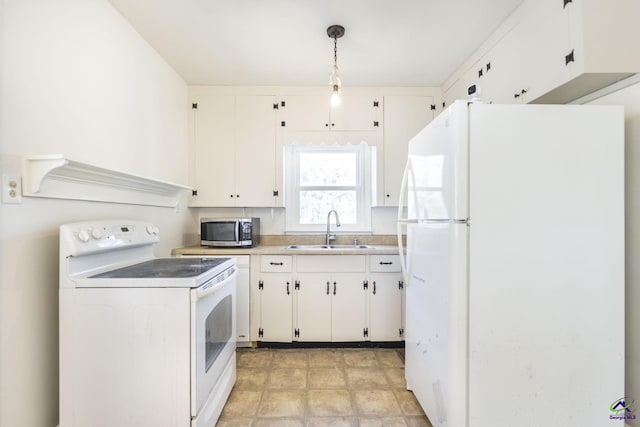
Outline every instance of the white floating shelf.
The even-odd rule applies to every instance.
[[[23,171],[22,175],[23,196],[106,202],[167,207],[177,207],[181,196],[185,192],[191,193],[193,188],[186,186],[96,166],[71,160],[61,155],[42,155],[25,157],[22,164]]]

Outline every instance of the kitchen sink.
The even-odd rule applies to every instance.
[[[299,245],[293,244],[285,247],[285,249],[311,250],[319,250],[342,249],[373,249],[374,247],[369,245],[363,244],[353,245],[345,244],[323,245],[325,244]]]

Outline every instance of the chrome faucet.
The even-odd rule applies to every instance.
[[[331,213],[335,213],[336,227],[340,227],[341,225],[340,223],[338,214],[336,210],[330,210],[328,213],[327,217],[327,221],[326,242],[326,246],[330,245],[331,240],[335,240],[336,236],[335,234],[331,235],[330,225],[330,221]]]

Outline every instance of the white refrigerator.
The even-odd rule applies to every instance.
[[[406,215],[398,221],[399,234],[407,232],[405,276],[406,290],[406,388],[411,389],[434,426],[467,427],[555,426],[559,427],[622,426],[620,407],[613,404],[624,397],[624,114],[622,107],[559,105],[493,105],[456,101],[411,140],[403,187],[407,198]]]

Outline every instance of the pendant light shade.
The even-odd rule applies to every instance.
[[[331,86],[332,91],[330,100],[330,104],[334,107],[340,105],[341,99],[341,81],[337,61],[337,39],[343,36],[345,32],[344,27],[339,25],[332,25],[327,28],[327,34],[329,37],[334,39],[334,60],[329,83]]]

